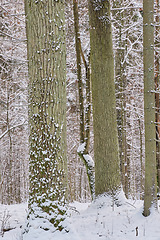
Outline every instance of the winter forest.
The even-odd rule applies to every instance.
[[[160,105],[159,88],[160,72],[159,68],[160,60],[160,5],[159,0],[0,0],[0,180],[0,239],[9,240],[44,240],[48,239],[63,240],[130,240],[135,239],[160,240],[159,216],[160,192]]]

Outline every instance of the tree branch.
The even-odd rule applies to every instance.
[[[0,137],[0,140],[8,133],[12,130],[18,127],[25,125],[26,125],[28,124],[24,122],[21,124],[16,125],[12,127],[11,127],[8,129],[3,133],[2,134]]]

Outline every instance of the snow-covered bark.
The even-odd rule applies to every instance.
[[[87,154],[85,153],[86,147],[86,143],[81,144],[78,148],[77,151],[84,164],[86,168],[86,171],[89,183],[91,195],[91,196],[93,200],[95,196],[95,176],[94,161],[91,156],[87,153]]]
[[[29,165],[30,177],[29,206],[30,211],[29,214],[31,221],[34,217],[39,218],[43,218],[53,224],[55,228],[61,230],[61,221],[64,219],[65,211],[64,207],[66,199],[67,176],[66,143],[66,79],[65,42],[64,19],[64,1],[48,0],[38,1],[26,0],[25,5],[27,30],[28,50],[29,72],[29,114],[30,136],[30,160]],[[40,223],[41,227],[45,229],[45,225],[43,221]]]

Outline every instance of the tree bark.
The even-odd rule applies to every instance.
[[[157,177],[156,170],[156,143],[155,120],[155,101],[154,70],[154,0],[147,0],[143,2],[143,41],[144,46],[143,50],[144,62],[144,106],[145,128],[145,185],[144,208],[144,213],[143,211],[144,216],[148,216],[150,214],[150,210],[152,206],[157,207],[157,192],[156,175]]]
[[[158,140],[156,144],[157,162],[157,171],[158,187],[160,190],[160,141],[159,143],[160,137],[160,116],[159,93],[159,69],[160,71],[159,64],[159,53],[158,49],[159,41],[159,29],[160,31],[159,22],[159,10],[160,12],[159,4],[159,0],[156,0],[156,16],[155,21],[156,19],[155,36],[155,89],[156,93],[155,96],[155,100],[156,118],[156,139]]]
[[[103,1],[102,0],[98,1],[89,0],[90,31],[91,57],[91,73],[92,91],[93,113],[94,141],[95,174],[95,194],[98,195],[106,192],[111,195],[116,193],[120,186],[119,158],[118,145],[118,139],[116,117],[116,103],[115,96],[114,73],[113,46],[112,48],[112,33],[110,15],[110,1],[107,0]]]
[[[64,17],[64,1],[48,0],[39,1],[25,0],[25,5],[27,29],[28,50],[29,72],[29,113],[30,135],[30,163],[29,161],[30,176],[29,211],[37,217],[41,217],[40,212],[36,212],[37,207],[46,213],[46,219],[52,223],[57,229],[61,230],[61,222],[64,218],[65,210],[61,209],[61,206],[64,206],[66,197],[67,173],[66,146],[66,72],[66,64],[65,57],[66,53],[65,48]]]

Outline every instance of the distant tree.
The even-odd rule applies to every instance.
[[[77,0],[73,0],[73,8],[74,18],[75,36],[75,43],[76,51],[77,69],[78,86],[79,98],[79,103],[80,121],[80,142],[83,143],[84,143],[85,135],[85,131],[84,114],[84,104],[83,87],[82,79],[81,66],[81,44],[79,28],[79,24],[78,9],[78,4]]]
[[[144,207],[144,213],[143,211],[144,216],[150,215],[151,207],[157,207],[157,181],[156,176],[157,178],[156,169],[156,142],[155,119],[155,95],[154,72],[154,0],[147,0],[143,2],[143,41],[144,46],[143,50],[144,62],[144,106],[145,128],[145,184]]]
[[[80,142],[83,143],[85,142],[85,149],[84,153],[88,153],[89,149],[90,139],[90,130],[91,110],[91,89],[90,76],[89,55],[87,59],[87,61],[82,49],[82,45],[80,36],[79,21],[78,5],[78,1],[77,0],[73,0],[74,23],[75,31],[75,35],[77,63],[77,67],[78,85],[79,96],[80,114]],[[81,62],[83,62],[85,70],[85,82],[86,80],[85,88],[82,86],[84,85],[82,79],[81,68],[82,70]],[[84,92],[84,88],[85,90],[85,95]],[[85,107],[86,104],[86,109]]]
[[[92,91],[93,113],[94,141],[95,174],[95,194],[98,195],[106,192],[111,195],[116,193],[120,187],[119,155],[118,146],[118,139],[116,117],[116,101],[115,96],[114,73],[114,67],[112,39],[112,33],[110,13],[110,1],[106,0],[98,0],[100,1],[89,0],[90,33],[91,57],[91,73]]]
[[[145,150],[144,141],[144,104],[143,91],[144,87],[143,82],[143,46],[142,42],[143,34],[143,19],[137,8],[137,2],[130,0],[117,0],[112,2],[113,41],[114,45],[115,61],[115,76],[117,108],[117,116],[118,132],[120,152],[120,160],[122,184],[126,197],[131,197],[142,198],[144,194],[144,154]]]
[[[127,103],[126,94],[126,73],[125,75],[126,69],[126,65],[125,56],[127,49],[127,31],[124,35],[123,31],[125,27],[126,23],[126,19],[125,18],[126,14],[127,13],[122,10],[125,5],[124,6],[124,1],[120,0],[116,0],[118,1],[113,1],[113,13],[112,11],[114,28],[115,40],[115,77],[116,95],[117,117],[118,134],[119,146],[120,164],[121,174],[121,178],[123,189],[126,195],[127,198],[128,194],[128,183],[129,171],[127,171],[129,168],[129,158],[127,158],[127,150],[126,117],[126,101]]]
[[[83,160],[79,156],[79,154],[77,154],[77,150],[82,141],[80,141],[80,108],[78,84],[77,65],[76,52],[75,27],[74,14],[73,7],[74,3],[77,7],[75,8],[76,12],[78,9],[79,32],[81,49],[80,48],[81,56],[81,69],[84,106],[84,114],[85,128],[84,126],[85,134],[85,139],[86,145],[85,152],[91,153],[93,157],[93,130],[93,124],[91,112],[91,104],[89,100],[91,99],[90,88],[89,74],[87,73],[86,68],[89,69],[89,54],[90,50],[89,37],[89,24],[88,5],[87,0],[68,0],[64,3],[66,3],[65,13],[66,22],[65,26],[66,30],[66,46],[67,56],[66,60],[67,70],[67,140],[68,168],[68,181],[69,195],[68,195],[71,200],[82,201],[89,201],[91,198],[87,175],[86,172],[86,167]]]
[[[61,221],[64,219],[65,211],[64,207],[66,198],[67,176],[66,143],[66,75],[65,71],[66,65],[65,57],[66,53],[65,49],[64,14],[64,1],[50,0],[38,1],[25,0],[25,6],[27,30],[28,50],[29,72],[29,114],[30,136],[30,153],[29,168],[30,174],[29,211],[29,215],[32,219],[32,215],[37,218],[44,218],[54,225],[55,228],[61,230]],[[45,230],[45,224],[43,220],[41,227]]]

